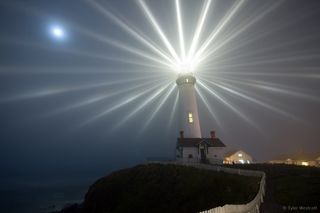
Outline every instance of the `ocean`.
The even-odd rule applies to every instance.
[[[46,213],[48,212],[62,209],[64,206],[75,203],[81,203],[83,200],[86,193],[90,186],[99,177],[81,177],[77,178],[73,177],[68,179],[52,179],[27,181],[18,178],[2,179],[0,186],[0,213]]]

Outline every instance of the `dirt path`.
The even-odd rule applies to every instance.
[[[281,213],[286,212],[283,206],[280,205],[276,203],[274,198],[273,195],[273,185],[272,181],[268,181],[268,175],[266,178],[266,193],[264,198],[264,202],[261,204],[260,209],[260,213]]]

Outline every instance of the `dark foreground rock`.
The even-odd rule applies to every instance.
[[[251,201],[255,196],[258,191],[260,178],[256,177],[248,177],[224,173],[198,169],[190,167],[171,165],[150,164],[137,166],[129,169],[120,170],[98,180],[91,186],[86,195],[83,204],[79,205],[76,204],[62,210],[60,213],[108,213],[131,212],[165,213],[175,212],[192,213],[201,211],[228,204],[243,204]]]

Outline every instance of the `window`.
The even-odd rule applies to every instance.
[[[244,164],[245,163],[243,159],[241,159],[238,161],[242,164]]]
[[[193,123],[193,114],[192,113],[188,113],[188,121],[189,123]]]

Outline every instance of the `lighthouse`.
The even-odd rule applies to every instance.
[[[194,86],[196,82],[196,79],[192,72],[188,73],[180,73],[176,81],[177,84],[179,89],[180,109],[180,125],[181,131],[185,132],[184,133],[184,136],[190,138],[201,138],[201,131],[198,113],[198,109],[195,92]]]
[[[206,138],[202,137],[201,132],[196,95],[194,86],[196,82],[196,78],[193,73],[189,72],[184,73],[179,73],[176,82],[179,90],[180,110],[180,136],[177,140],[176,151],[176,160],[178,161],[196,163],[202,163],[223,164],[223,154],[225,150],[225,145],[220,139],[216,137],[215,131],[210,131],[210,137]]]

